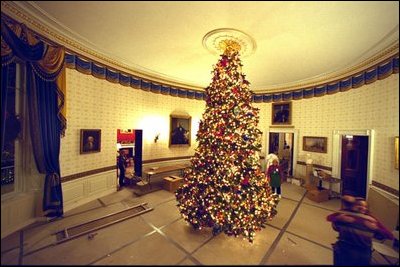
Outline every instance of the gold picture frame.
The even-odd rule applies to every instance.
[[[190,116],[182,115],[170,115],[170,131],[169,146],[190,146],[191,144],[191,118]]]
[[[279,102],[275,103],[272,103],[272,111],[271,124],[274,125],[291,125],[292,117],[292,102]]]
[[[317,137],[307,136],[303,136],[303,150],[306,151],[321,153],[327,153],[327,137]]]
[[[102,151],[101,150],[101,130],[99,129],[81,129],[80,132],[80,154],[94,153]]]

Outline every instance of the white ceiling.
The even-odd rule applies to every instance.
[[[42,20],[52,21],[51,25],[70,37],[96,51],[128,66],[132,69],[165,79],[201,88],[208,86],[211,81],[212,66],[217,62],[218,56],[210,54],[202,45],[204,35],[217,28],[234,28],[242,31],[254,38],[258,49],[250,56],[242,59],[243,71],[250,82],[252,91],[267,91],[274,88],[314,79],[323,74],[328,74],[351,67],[376,54],[399,40],[399,1],[358,1],[350,2],[340,1],[304,2],[292,1],[284,2],[236,1],[170,1],[166,2],[156,1],[111,1],[107,2],[71,1],[35,1],[28,3],[29,7],[40,11]]]

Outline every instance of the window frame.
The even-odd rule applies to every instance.
[[[27,109],[26,88],[26,64],[21,60],[15,59],[14,63],[16,64],[15,72],[15,114],[20,117],[21,126],[21,130],[18,136],[14,142],[14,178],[13,189],[12,191],[1,194],[1,201],[15,197],[19,194],[24,192],[27,187],[25,181],[18,177],[24,177],[26,173],[26,165],[30,160],[26,160],[32,153],[31,148],[27,144],[27,142],[30,142],[29,137],[29,130],[27,117],[28,115]]]

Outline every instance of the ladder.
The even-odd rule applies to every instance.
[[[146,207],[147,203],[142,203],[124,210],[109,214],[91,221],[89,222],[83,223],[66,228],[53,234],[56,235],[56,245],[70,240],[75,238],[92,232],[109,226],[122,221],[142,214],[153,210],[153,208]],[[89,236],[91,239],[94,235]]]

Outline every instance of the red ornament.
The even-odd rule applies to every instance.
[[[238,89],[239,88],[235,87],[233,89],[232,87],[232,91],[236,96],[238,93]]]
[[[224,67],[226,67],[228,63],[228,61],[225,57],[221,59],[221,65]]]

